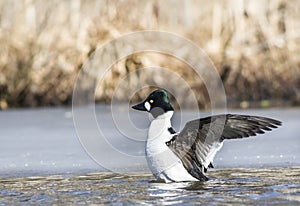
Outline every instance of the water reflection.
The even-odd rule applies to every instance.
[[[205,204],[271,204],[300,204],[300,167],[292,168],[254,169],[232,169],[211,171],[209,175],[216,178],[212,178],[206,182],[159,183],[150,181],[154,178],[149,174],[139,173],[132,173],[124,175],[109,173],[97,173],[75,176],[58,176],[15,178],[0,178],[0,204],[100,204],[166,204],[196,203]]]
[[[166,184],[156,183],[151,185],[149,189],[149,193],[151,196],[162,197],[161,201],[170,203],[187,202],[199,202],[207,204],[214,203],[241,203],[260,204],[269,202],[281,204],[293,203],[298,204],[300,203],[300,183],[299,168],[276,168],[274,169],[233,169],[214,171],[213,174],[220,177],[219,179],[213,178],[206,182],[174,183]]]

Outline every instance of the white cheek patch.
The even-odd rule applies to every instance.
[[[151,106],[149,102],[145,102],[144,105],[148,112],[149,111],[150,111]]]

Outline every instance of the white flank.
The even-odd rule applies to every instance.
[[[169,111],[159,116],[152,121],[148,133],[148,138],[146,146],[146,157],[148,165],[154,176],[158,179],[162,179],[167,182],[176,181],[197,181],[197,179],[191,176],[186,170],[182,164],[181,160],[166,146],[166,142],[170,140],[173,136],[168,130],[169,127],[171,127],[171,122],[170,120],[173,114],[173,111]],[[146,108],[146,102],[145,105]]]

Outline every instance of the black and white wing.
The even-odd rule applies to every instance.
[[[194,177],[200,180],[207,180],[207,177],[202,173],[207,171],[207,167],[213,167],[211,163],[216,153],[222,146],[224,139],[234,139],[252,136],[256,136],[256,134],[262,134],[266,131],[269,131],[281,125],[281,122],[276,120],[264,117],[243,115],[238,115],[228,114],[226,115],[219,115],[193,120],[187,123],[182,131],[169,141],[165,143],[181,160],[187,171]]]

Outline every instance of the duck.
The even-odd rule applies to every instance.
[[[220,114],[192,120],[186,123],[184,127],[180,132],[176,132],[172,126],[171,119],[174,113],[174,109],[170,101],[169,95],[167,91],[163,89],[156,89],[147,96],[146,99],[132,106],[134,110],[142,111],[150,113],[153,117],[148,130],[148,134],[145,151],[145,156],[150,170],[157,181],[163,181],[167,183],[172,182],[203,181],[210,180],[206,175],[208,168],[214,168],[213,164],[213,160],[217,152],[222,148],[224,140],[245,138],[270,131],[282,125],[283,122],[270,118],[259,116],[232,114]]]

